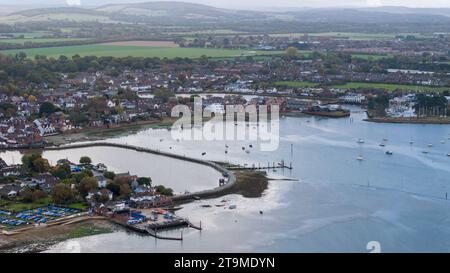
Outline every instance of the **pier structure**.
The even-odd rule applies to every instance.
[[[245,166],[239,165],[235,166],[231,166],[226,169],[231,170],[261,170],[280,169],[287,169],[291,170],[293,169],[292,164],[292,162],[287,165],[286,164],[284,160],[280,161],[282,162],[267,162],[267,165],[261,165],[259,162],[258,165],[254,164],[250,165],[252,166],[244,165]]]

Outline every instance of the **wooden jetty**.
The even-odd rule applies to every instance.
[[[278,163],[274,162],[271,163],[269,162],[265,165],[257,164],[259,165],[253,164],[250,166],[244,165],[243,167],[242,165],[232,166],[227,167],[228,170],[261,170],[280,169],[286,169],[293,170],[292,163],[291,163],[288,165],[285,164],[284,160]]]
[[[128,229],[144,235],[149,235],[157,239],[168,240],[175,240],[182,241],[183,239],[182,235],[179,237],[174,237],[159,235],[157,231],[162,231],[184,227],[188,227],[193,228],[198,230],[202,230],[201,225],[197,226],[192,223],[187,219],[181,218],[176,218],[176,219],[155,223],[147,222],[135,225],[131,225],[118,221],[113,221],[113,222],[122,226]]]

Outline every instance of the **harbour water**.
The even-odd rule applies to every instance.
[[[446,193],[450,191],[450,133],[450,125],[388,124],[363,122],[365,115],[359,108],[352,108],[352,118],[334,119],[311,117],[286,117],[280,121],[280,148],[274,152],[260,152],[256,142],[188,142],[172,140],[169,131],[162,129],[148,129],[132,135],[113,138],[106,141],[124,143],[168,151],[193,157],[242,164],[265,164],[282,160],[293,165],[293,170],[280,170],[269,173],[273,177],[286,177],[298,179],[298,181],[271,181],[268,189],[261,198],[248,199],[237,195],[231,195],[224,198],[197,201],[186,205],[177,214],[188,217],[194,224],[202,221],[203,231],[184,230],[184,242],[159,241],[123,231],[75,239],[83,252],[198,252],[246,251],[259,252],[301,252],[305,251],[322,252],[368,252],[366,247],[369,241],[378,241],[383,252],[397,251],[408,252],[450,251],[450,200],[446,200]],[[115,171],[127,171],[150,175],[157,184],[157,179],[165,180],[160,184],[169,183],[164,174],[156,175],[161,170],[170,171],[170,180],[187,180],[191,185],[168,184],[176,187],[177,191],[189,190],[193,191],[215,183],[216,178],[203,167],[186,167],[144,157],[134,157],[133,152],[103,148],[101,150],[46,152],[45,156],[54,160],[83,154],[113,167]],[[76,241],[71,240],[53,246],[49,252],[63,252]],[[0,156],[10,158],[20,156],[11,152]],[[221,203],[222,199],[227,200],[225,208],[213,206]],[[355,160],[359,154],[364,157],[363,161]],[[236,205],[236,209],[227,209],[230,204]],[[180,230],[167,232],[179,235]],[[392,155],[385,154],[386,150],[393,151]],[[200,207],[205,204],[213,205],[208,208]],[[225,155],[225,145],[230,147]],[[358,139],[363,139],[364,143],[357,143]],[[242,151],[242,146],[251,152]]]

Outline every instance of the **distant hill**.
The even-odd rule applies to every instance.
[[[251,11],[231,10],[218,8],[206,5],[172,1],[174,2],[153,2],[129,4],[115,4],[98,7],[94,10],[101,12],[110,14],[114,18],[127,21],[134,20],[131,16],[135,16],[135,17],[145,21],[145,17],[150,20],[155,19],[162,19],[170,21],[201,21],[205,20],[210,21],[256,19],[260,16],[266,17],[263,13]]]
[[[363,9],[351,8],[344,8],[342,9],[310,9],[284,13],[288,14],[301,21],[312,22],[342,22],[365,23],[363,24],[371,23],[375,24],[380,23],[439,23],[450,22],[450,14],[447,15],[445,11],[440,11],[432,9],[427,10],[419,9],[400,9],[388,8],[384,9],[380,8]],[[432,14],[429,12],[435,12]]]
[[[119,22],[142,22],[158,20],[163,20],[167,22],[172,22],[193,21],[197,22],[206,21],[210,22],[227,21],[243,19],[261,19],[266,17],[263,13],[248,11],[240,11],[221,9],[210,6],[198,4],[179,2],[149,2],[147,3],[123,4],[113,4],[92,8],[70,7],[62,7],[22,10],[10,13],[5,16],[1,16],[0,23],[7,23],[11,24],[20,22],[39,21],[57,20]]]
[[[365,8],[358,9],[364,11],[369,11],[384,12],[398,14],[412,14],[433,15],[440,15],[450,17],[450,8],[410,8],[406,7],[390,6],[385,6],[383,7]]]
[[[4,16],[18,11],[28,9],[22,6],[6,5],[1,5],[0,3],[0,16]]]
[[[274,11],[270,12],[234,10],[218,8],[205,5],[180,2],[147,2],[149,3],[115,4],[89,8],[73,7],[45,8],[15,11],[6,15],[0,15],[0,23],[7,24],[41,21],[73,21],[80,22],[93,21],[113,23],[132,23],[149,24],[153,26],[164,25],[175,25],[179,26],[190,25],[205,27],[211,26],[235,28],[249,30],[256,28],[273,30],[281,28],[287,30],[292,22],[292,29],[300,30],[303,24],[322,24],[322,30],[327,28],[327,23],[334,29],[339,23],[348,24],[354,24],[354,28],[361,28],[365,25],[370,24],[388,29],[397,24],[408,24],[425,27],[427,31],[432,29],[443,30],[450,28],[450,9],[416,9],[401,7],[353,8],[331,8],[327,9],[311,8],[293,9],[289,11]],[[390,24],[387,28],[386,24]],[[402,30],[406,27],[402,26]]]
[[[43,8],[37,9],[23,10],[11,13],[5,16],[0,16],[0,23],[9,24],[28,22],[55,21],[62,21],[66,20],[73,21],[95,21],[106,22],[110,21],[109,16],[101,13],[97,11],[88,9],[73,7],[59,7],[55,8]]]

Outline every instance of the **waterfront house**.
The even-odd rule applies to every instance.
[[[43,190],[48,193],[50,193],[56,185],[58,183],[58,179],[49,173],[45,173],[32,178],[31,181],[36,184]]]
[[[95,180],[96,178],[98,182],[98,187],[101,188],[105,188],[107,185],[107,179],[102,175],[104,174],[98,174],[94,176]]]
[[[113,192],[107,189],[102,189],[100,190],[96,190],[90,191],[86,197],[87,200],[92,200],[94,196],[103,196],[107,197],[108,200],[113,200]]]
[[[13,184],[7,184],[0,188],[0,198],[13,198],[17,197],[18,193],[22,190],[22,188],[19,184],[15,183]]]

